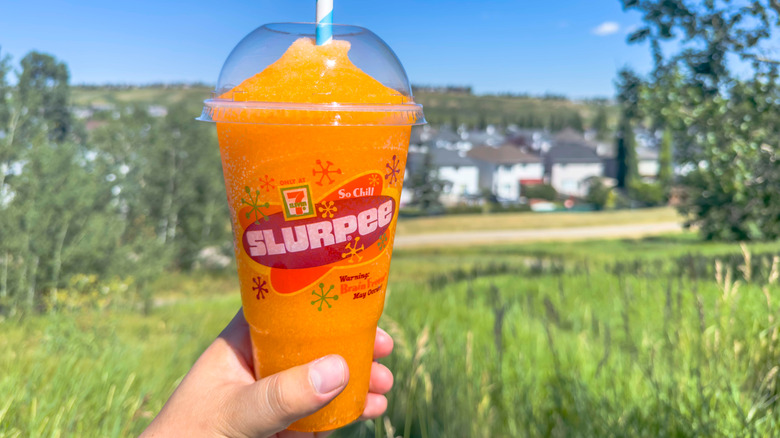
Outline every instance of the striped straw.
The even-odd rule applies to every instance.
[[[323,45],[329,43],[332,39],[333,7],[333,0],[317,0],[316,5],[316,45]]]

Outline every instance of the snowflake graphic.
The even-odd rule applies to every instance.
[[[342,173],[341,169],[330,169],[335,164],[327,160],[324,166],[321,161],[322,160],[317,159],[316,163],[320,168],[320,170],[314,169],[312,171],[314,176],[321,175],[319,181],[315,183],[321,186],[323,185],[323,181],[326,177],[328,180],[328,184],[331,184],[336,181],[329,174],[337,174],[341,175]]]
[[[263,178],[259,178],[260,183],[260,187],[261,189],[265,189],[267,193],[269,192],[276,187],[273,183],[274,182],[274,178],[268,178],[270,177],[266,174]]]
[[[251,290],[257,291],[256,299],[265,299],[265,294],[269,293],[266,280],[259,276],[253,278],[254,285]]]
[[[347,244],[345,248],[347,250],[342,254],[342,258],[349,258],[349,262],[352,263],[356,261],[360,262],[363,257],[358,254],[364,250],[364,246],[362,244],[358,249],[357,244],[361,237],[356,237],[352,242]]]
[[[259,224],[261,215],[266,222],[270,219],[259,209],[263,208],[267,208],[271,205],[267,202],[260,204],[259,202],[260,194],[260,190],[255,190],[254,196],[252,195],[250,187],[246,185],[245,191],[249,196],[249,200],[241,199],[242,203],[247,205],[251,207],[251,211],[246,213],[246,218],[249,219],[253,213],[255,217],[255,223]]]
[[[385,232],[380,238],[377,244],[381,252],[387,246],[388,238]]]
[[[395,154],[392,158],[392,163],[386,163],[387,173],[385,176],[385,180],[389,180],[389,184],[394,184],[397,182],[400,171],[400,167],[399,166],[400,162]]]
[[[379,186],[380,184],[380,178],[379,176],[375,174],[371,174],[369,177],[369,184],[372,186]]]
[[[335,206],[334,201],[329,201],[327,202],[323,202],[319,208],[319,212],[322,214],[322,218],[334,218],[334,213],[338,211],[337,207]]]
[[[324,283],[319,283],[320,292],[318,293],[315,288],[311,293],[318,298],[310,302],[313,306],[319,303],[318,311],[322,311],[323,303],[327,305],[329,308],[333,308],[328,300],[336,301],[339,297],[335,293],[332,297],[328,294],[334,289],[335,285],[330,285],[330,287],[326,292],[324,288],[325,287]]]

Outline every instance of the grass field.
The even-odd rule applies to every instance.
[[[780,415],[775,411],[778,394],[778,308],[780,289],[777,284],[780,242],[751,246],[745,254],[734,244],[701,243],[691,234],[643,239],[452,249],[405,250],[395,254],[382,325],[396,338],[396,352],[384,362],[395,372],[396,386],[389,396],[390,408],[385,420],[353,425],[339,436],[465,437],[470,436],[552,437],[629,436],[777,436],[780,432]],[[240,304],[231,273],[219,275],[171,275],[156,284],[158,305],[147,317],[132,309],[83,310],[0,322],[0,437],[35,436],[135,436],[145,427],[201,351],[231,318]]]
[[[510,230],[560,228],[608,225],[638,224],[672,222],[682,222],[681,218],[673,208],[669,207],[632,210],[623,210],[596,212],[562,212],[540,213],[507,213],[486,215],[482,214],[464,215],[453,215],[402,219],[398,221],[397,231],[398,235],[408,235],[465,231]]]

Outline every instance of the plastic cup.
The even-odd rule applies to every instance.
[[[251,328],[255,374],[258,379],[329,354],[340,354],[348,363],[351,378],[345,390],[322,410],[293,424],[291,430],[311,432],[334,429],[352,422],[362,413],[367,395],[376,327],[383,308],[411,126],[424,123],[421,106],[413,102],[411,88],[401,64],[388,46],[374,34],[360,27],[333,25],[334,42],[349,41],[349,61],[392,92],[390,98],[329,102],[328,90],[351,84],[312,83],[310,102],[258,101],[237,86],[272,65],[300,38],[314,38],[315,24],[266,24],[245,37],[235,48],[223,66],[214,98],[207,100],[200,120],[216,122],[234,237],[234,245],[245,317]],[[340,71],[326,72],[325,76],[342,77]],[[282,70],[293,77],[300,72]],[[325,58],[325,65],[337,64]]]

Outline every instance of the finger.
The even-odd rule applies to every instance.
[[[366,406],[361,416],[358,421],[375,419],[379,417],[384,414],[387,409],[387,400],[384,395],[374,394],[369,393],[366,400]]]
[[[391,336],[381,328],[377,328],[377,330],[374,347],[373,358],[378,359],[383,358],[389,355],[392,351],[394,346],[394,342]]]
[[[337,355],[329,355],[308,364],[292,368],[262,379],[237,391],[231,399],[228,407],[229,419],[226,423],[227,435],[250,436],[265,436],[272,435],[285,429],[293,422],[311,414],[325,406],[344,389],[349,379],[349,372],[345,360]]]
[[[234,316],[230,322],[220,334],[219,337],[223,338],[230,341],[241,341],[244,339],[249,337],[248,328],[248,323],[247,323],[243,313],[243,308],[239,308],[238,312]]]
[[[392,372],[388,368],[381,364],[374,362],[371,369],[369,385],[369,392],[371,393],[383,395],[390,391],[393,385],[394,380]]]
[[[253,368],[253,362],[251,342],[249,331],[249,326],[243,314],[243,308],[240,308],[231,321],[220,334],[215,343],[216,344],[223,340],[235,353],[235,355],[243,361],[242,365],[247,369],[251,371]]]

